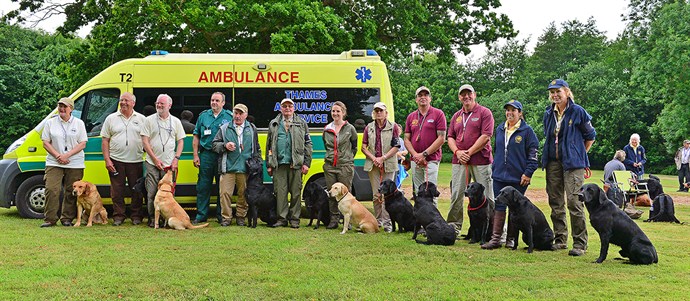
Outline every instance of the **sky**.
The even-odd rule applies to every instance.
[[[514,27],[519,33],[517,37],[520,41],[530,37],[529,49],[533,48],[538,38],[552,21],[558,26],[563,22],[576,19],[584,23],[591,17],[595,19],[599,30],[605,32],[609,39],[615,38],[625,27],[621,15],[627,12],[628,0],[562,0],[558,1],[536,0],[502,0],[502,6],[496,11],[505,14],[512,20]],[[56,17],[38,25],[39,27],[49,32],[54,32],[57,27],[64,21],[64,17]],[[0,0],[0,14],[4,14],[19,6],[9,0]],[[480,58],[485,52],[486,48],[480,45],[471,47],[472,51],[468,58]],[[80,36],[85,37],[88,33],[88,28],[79,32]]]

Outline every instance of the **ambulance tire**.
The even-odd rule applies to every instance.
[[[45,188],[43,177],[43,175],[34,175],[22,182],[17,191],[16,198],[16,206],[21,217],[26,218],[43,219],[44,215],[43,211],[46,203]]]

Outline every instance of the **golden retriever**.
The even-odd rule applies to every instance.
[[[104,207],[99,193],[95,185],[89,182],[80,180],[81,181],[75,181],[72,186],[73,188],[72,194],[77,196],[77,218],[74,227],[79,227],[81,224],[82,215],[84,210],[88,211],[89,216],[86,227],[91,227],[94,221],[104,224],[108,224],[107,212]]]
[[[196,226],[192,224],[188,215],[175,199],[173,193],[173,175],[172,171],[168,171],[163,178],[159,181],[158,190],[155,196],[154,203],[155,212],[154,215],[154,224],[156,229],[159,227],[157,222],[162,214],[165,219],[168,226],[174,229],[180,230],[201,228],[206,227],[210,224],[207,223]]]
[[[334,183],[329,191],[329,195],[338,201],[338,209],[343,214],[344,218],[343,230],[340,234],[344,234],[347,232],[351,219],[353,224],[357,225],[362,232],[367,233],[374,233],[379,232],[378,222],[369,210],[364,207],[361,203],[357,201],[355,197],[350,193],[348,188],[343,183]]]

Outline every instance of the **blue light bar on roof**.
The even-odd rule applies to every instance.
[[[164,50],[152,50],[150,53],[150,55],[167,55],[168,53],[168,51]]]
[[[373,49],[369,49],[368,51],[367,49],[367,56],[378,56],[377,52],[374,50]]]

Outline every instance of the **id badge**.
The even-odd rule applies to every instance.
[[[206,136],[211,135],[211,130],[209,129],[205,129],[203,133],[205,137]]]

